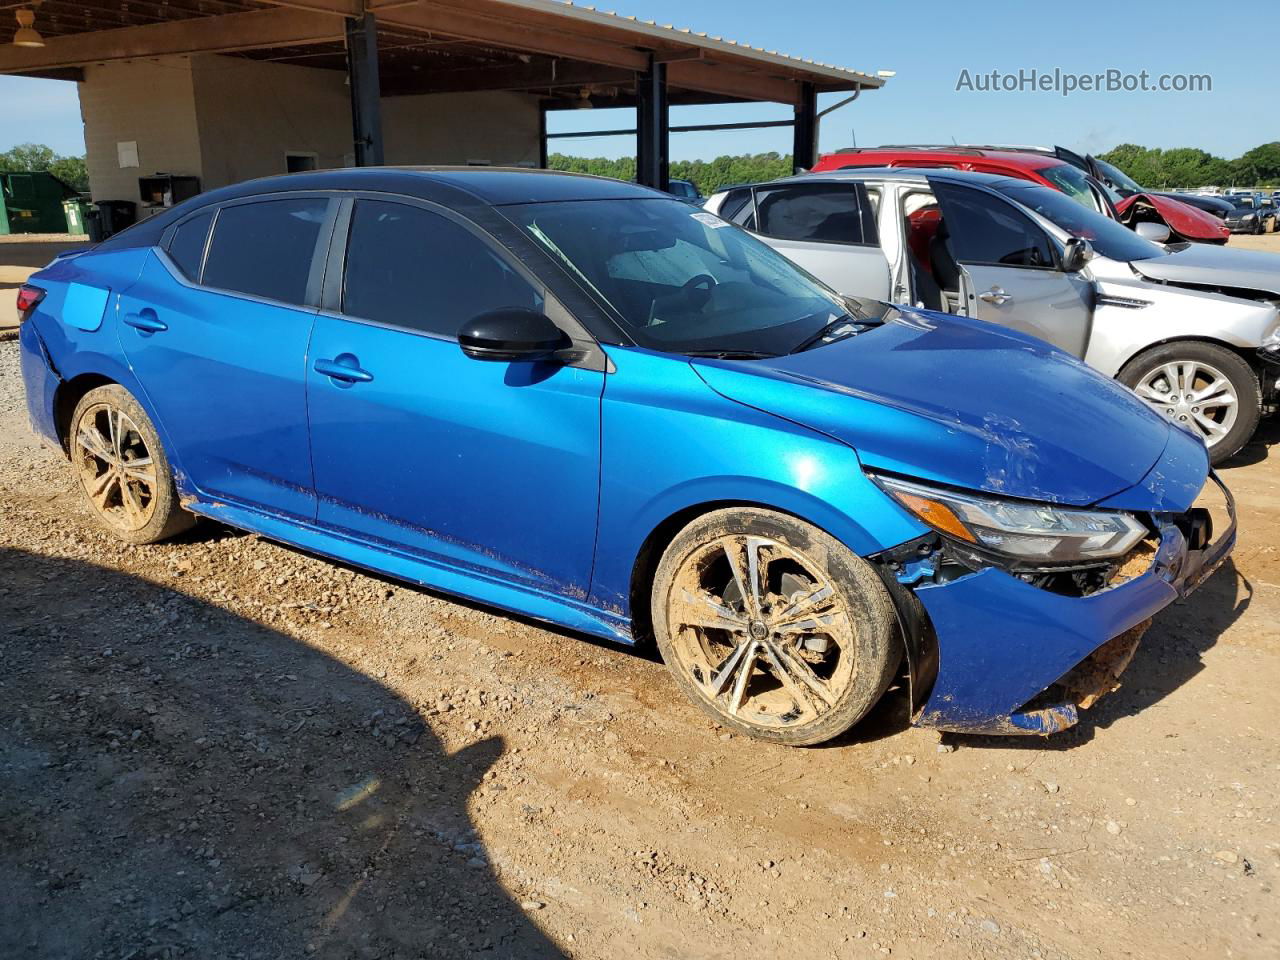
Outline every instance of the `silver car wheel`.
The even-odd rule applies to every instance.
[[[1140,398],[1172,420],[1195,428],[1210,448],[1227,436],[1235,425],[1239,410],[1239,397],[1230,380],[1217,368],[1202,362],[1188,360],[1165,363],[1147,373],[1133,389]]]

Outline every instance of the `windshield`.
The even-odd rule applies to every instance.
[[[1068,163],[1040,168],[1037,172],[1068,197],[1090,210],[1100,213],[1105,213],[1099,208],[1097,199],[1090,187],[1087,174]]]
[[[1108,162],[1094,158],[1096,164],[1102,180],[1117,191],[1124,198],[1145,192],[1142,187],[1116,167]]]
[[[848,313],[846,301],[766,245],[721,218],[672,199],[631,199],[554,202],[506,206],[502,211],[569,272],[577,282],[613,308],[627,332],[639,345],[666,352],[687,353],[723,352],[777,355],[788,352]]]
[[[996,185],[994,188],[1016,202],[1036,212],[1073,236],[1088,240],[1100,255],[1123,263],[1166,255],[1161,247],[1142,238],[1127,228],[1104,216],[1084,208],[1057,191],[1034,185],[1014,183],[1010,185]]]

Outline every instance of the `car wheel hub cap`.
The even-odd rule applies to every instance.
[[[1233,386],[1223,373],[1213,366],[1195,361],[1176,361],[1161,365],[1144,375],[1134,389],[1139,397],[1169,419],[1193,428],[1210,447],[1221,441],[1234,427],[1239,413],[1239,399]]]
[[[668,597],[667,621],[679,669],[692,679],[699,692],[722,712],[742,722],[758,726],[793,729],[818,720],[840,701],[856,675],[855,627],[841,593],[814,562],[780,542],[762,537],[730,534],[698,547],[682,564]]]
[[[111,525],[126,531],[136,531],[146,526],[155,514],[158,471],[138,427],[125,412],[107,403],[99,403],[87,409],[76,424],[73,444],[73,456],[77,474],[94,510]]]

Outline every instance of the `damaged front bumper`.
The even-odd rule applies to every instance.
[[[1149,569],[1134,579],[1082,598],[1050,592],[991,567],[946,583],[926,583],[914,589],[936,636],[937,674],[926,702],[915,716],[914,724],[949,731],[991,734],[1051,734],[1075,725],[1079,712],[1115,687],[1153,616],[1167,605],[1190,594],[1227,560],[1237,540],[1234,498],[1213,474],[1198,502],[1185,516],[1159,518],[1159,543]]]

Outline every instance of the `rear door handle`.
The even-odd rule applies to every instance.
[[[985,302],[997,305],[1002,305],[1014,299],[1009,295],[1000,286],[993,286],[990,290],[979,295],[979,299]]]
[[[168,328],[167,324],[160,320],[152,309],[147,308],[137,313],[126,313],[123,319],[126,324],[148,334],[166,331]]]
[[[350,354],[342,354],[333,359],[317,359],[312,366],[315,372],[334,380],[349,384],[370,382],[374,379],[372,374],[358,366],[358,358]]]

